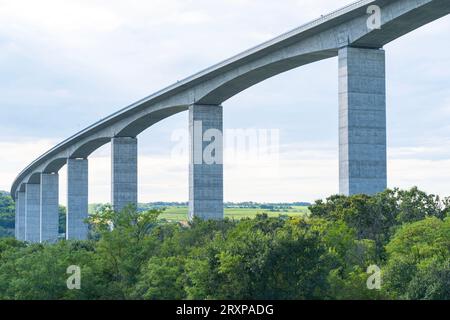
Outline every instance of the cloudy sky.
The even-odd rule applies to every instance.
[[[286,0],[282,1],[254,0],[77,0],[0,0],[0,190],[8,190],[16,174],[38,156],[57,143],[94,122],[168,85],[233,55],[349,3],[351,0]],[[241,93],[224,104],[224,124],[226,129],[273,129],[279,132],[280,152],[278,161],[229,161],[225,168],[225,201],[311,201],[338,192],[338,140],[337,59],[330,59],[277,76]],[[416,185],[425,190],[445,196],[450,194],[450,48],[448,37],[450,17],[445,17],[385,46],[387,53],[389,186],[406,188]],[[176,133],[187,129],[187,114],[183,113],[158,124],[139,136],[139,200],[143,202],[156,201],[186,201],[188,196],[187,158],[174,152]],[[90,202],[109,202],[110,185],[110,146],[105,146],[92,155],[90,163]],[[66,175],[64,167],[61,173],[61,202],[65,203]]]

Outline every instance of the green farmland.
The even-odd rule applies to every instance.
[[[225,208],[225,217],[236,220],[239,220],[243,218],[253,218],[259,214],[266,214],[270,217],[277,217],[281,215],[296,216],[302,216],[309,213],[308,207],[304,206],[294,206],[289,208],[277,211],[265,210],[261,208]],[[171,221],[186,221],[188,213],[188,206],[173,206],[165,208],[160,218]]]

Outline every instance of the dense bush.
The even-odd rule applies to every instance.
[[[352,197],[334,196],[310,206],[310,217],[285,218],[269,218],[263,214],[254,219],[214,221],[195,221],[186,225],[158,221],[158,211],[138,212],[130,207],[117,214],[106,205],[90,218],[92,232],[91,240],[70,242],[63,241],[53,245],[28,244],[9,239],[0,240],[0,299],[450,299],[450,224],[448,200],[441,201],[416,189],[407,191],[389,190],[372,197],[358,195]],[[382,290],[369,290],[367,286],[367,267],[378,264],[382,271]],[[70,264],[81,267],[81,290],[67,290],[67,268]]]
[[[0,191],[0,238],[5,237],[14,236],[15,218],[15,209],[14,202],[8,193]]]

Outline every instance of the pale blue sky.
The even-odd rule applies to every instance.
[[[254,0],[172,0],[92,1],[44,0],[38,1],[0,0],[0,129],[0,189],[8,190],[17,173],[48,148],[103,117],[172,83],[226,58],[346,4],[349,0],[287,0],[282,2]],[[250,164],[228,163],[225,168],[225,200],[230,201],[310,201],[338,192],[337,126],[337,59],[330,59],[277,76],[245,91],[224,104],[224,124],[227,129],[243,128],[280,129],[281,158],[278,164],[256,163]],[[389,186],[409,187],[414,185],[441,195],[450,195],[450,44],[448,40],[450,17],[445,17],[385,46],[387,57]],[[174,130],[187,128],[187,114],[181,114],[152,127],[139,137],[140,157],[140,201],[174,200],[183,201],[187,199],[187,158],[177,159],[170,155],[175,143],[170,139]],[[92,155],[90,170],[90,202],[109,201],[109,146]],[[61,173],[61,201],[65,200],[65,172],[64,168]]]

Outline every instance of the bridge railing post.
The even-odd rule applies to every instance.
[[[386,125],[386,96],[385,73],[385,50],[374,49],[346,47],[339,50],[339,151],[340,193],[345,195],[362,194],[374,194],[385,190],[387,186]]]
[[[192,105],[189,109],[190,154],[189,181],[189,219],[196,217],[203,219],[212,219],[216,220],[223,219],[224,214],[223,203],[223,111],[222,106],[210,105]]]

